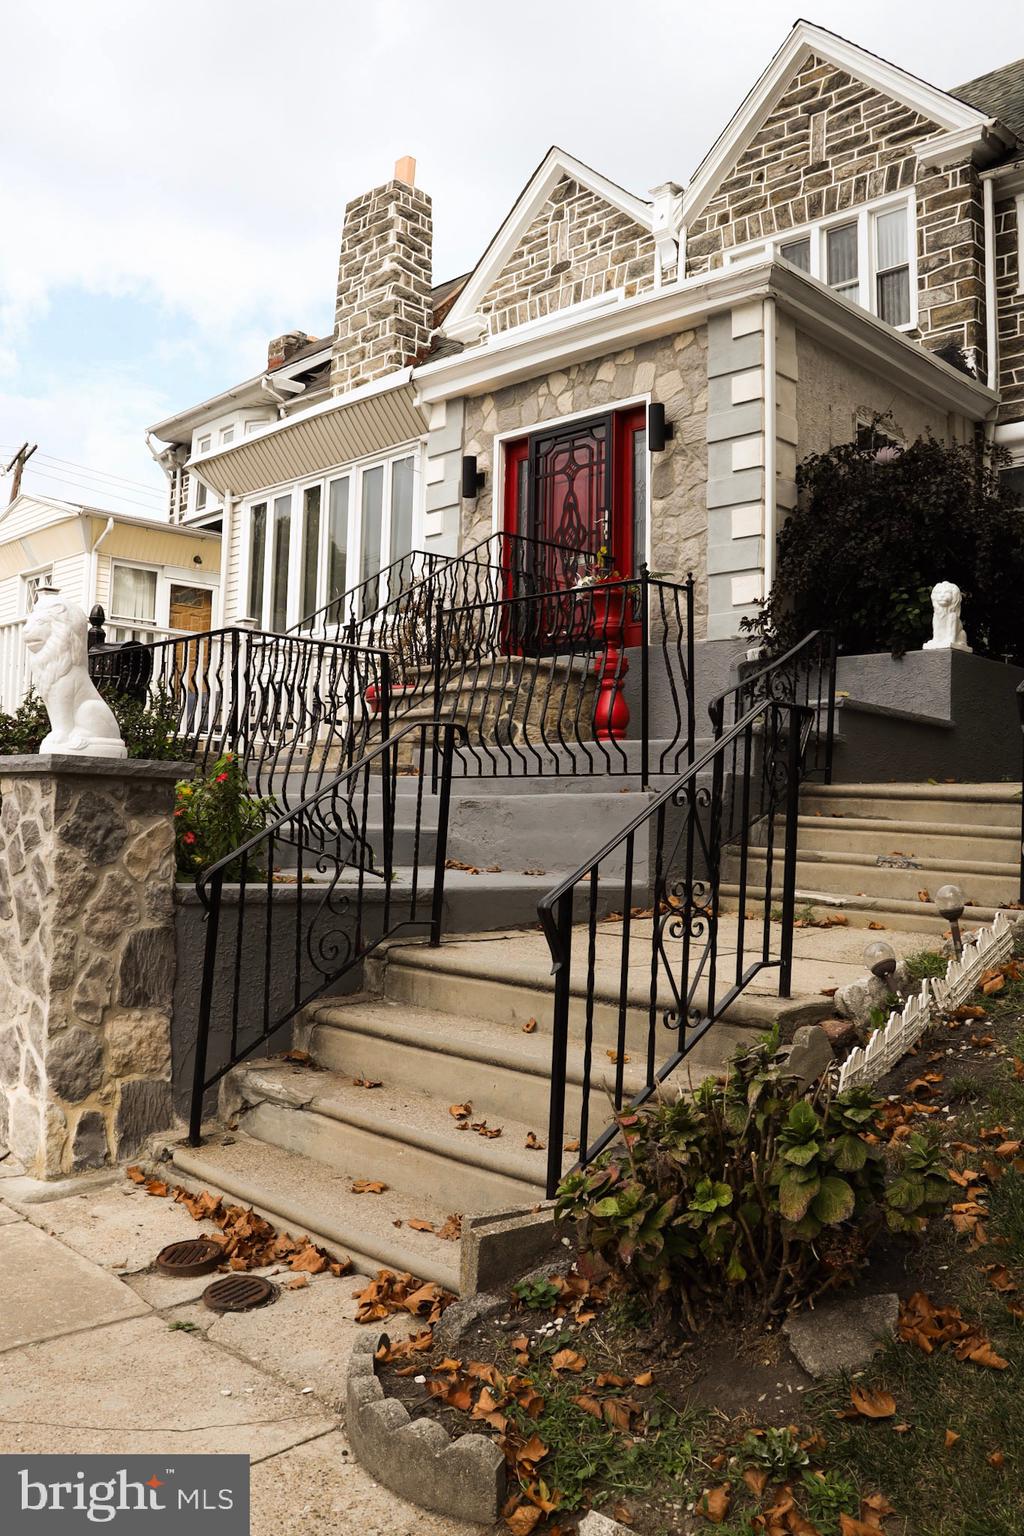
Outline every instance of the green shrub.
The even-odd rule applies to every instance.
[[[622,1139],[591,1166],[568,1175],[558,1190],[558,1218],[575,1220],[582,1249],[598,1254],[656,1307],[681,1313],[693,1329],[701,1312],[752,1307],[764,1317],[851,1280],[882,1229],[916,1234],[945,1205],[950,1189],[934,1138],[916,1133],[895,1149],[882,1146],[871,1090],[856,1089],[836,1098],[825,1084],[808,1097],[772,1061],[772,1039],[734,1057],[725,1080],[707,1079],[694,1095],[655,1103],[619,1117]]]
[[[776,647],[786,649],[816,627],[835,630],[841,652],[852,653],[890,650],[896,655],[921,646],[931,633],[931,587],[939,580],[955,581],[963,593],[962,618],[972,646],[983,655],[1023,657],[1018,595],[1024,582],[1024,507],[999,479],[997,463],[987,464],[969,444],[945,444],[927,436],[902,449],[873,450],[845,444],[806,459],[798,467],[799,506],[787,519],[779,534],[777,568],[771,598],[750,626]]]
[[[145,705],[101,685],[100,690],[115,716],[130,759],[181,760],[189,757],[192,753],[177,735],[178,709],[168,693],[162,689]],[[0,713],[0,755],[34,754],[51,728],[43,700],[31,689],[14,714]]]
[[[179,876],[193,879],[262,831],[275,804],[273,797],[252,796],[242,766],[234,753],[226,753],[216,761],[206,776],[193,780],[181,781],[176,785],[175,830],[176,859]],[[225,868],[225,880],[238,881],[242,872],[242,860],[236,860]],[[249,860],[245,875],[250,881],[261,875],[257,860]]]

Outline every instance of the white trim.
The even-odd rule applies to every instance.
[[[764,458],[764,512],[762,546],[763,597],[770,598],[775,576],[775,567],[777,524],[777,390],[776,301],[771,295],[763,301],[764,363],[763,408]]]
[[[646,230],[651,231],[653,214],[651,204],[635,196],[554,145],[542,161],[486,249],[448,314],[442,328],[446,335],[463,339],[465,328],[476,326],[478,306],[503,268],[525,232],[536,218],[559,181],[566,176],[594,192]]]
[[[834,65],[939,125],[945,132],[974,129],[976,134],[991,124],[984,114],[908,73],[826,30],[802,20],[797,22],[691,179],[683,200],[683,218],[688,225],[701,212],[745,147],[763,125],[800,66],[812,56]]]
[[[1017,286],[1015,291],[1019,294],[1024,293],[1024,191],[1017,194],[1014,200],[1016,213],[1017,271]]]
[[[912,188],[901,192],[885,196],[740,246],[732,247],[724,252],[724,265],[730,267],[767,256],[785,260],[781,253],[781,247],[803,239],[810,241],[811,276],[827,285],[826,238],[828,230],[854,223],[858,225],[858,263],[859,305],[877,317],[877,241],[873,238],[875,221],[879,215],[905,208],[907,215],[907,265],[909,269],[910,317],[906,323],[892,329],[909,332],[918,326],[917,224],[916,203]]]
[[[444,400],[487,393],[538,374],[707,323],[709,317],[774,293],[784,311],[792,314],[841,353],[876,371],[883,368],[894,383],[923,394],[925,398],[976,422],[991,416],[998,402],[995,393],[818,281],[783,262],[763,261],[697,274],[682,283],[639,295],[607,311],[581,318],[557,331],[540,337],[498,337],[483,346],[420,366],[415,373],[418,403],[425,407]]]

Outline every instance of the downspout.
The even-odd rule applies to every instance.
[[[227,628],[227,578],[231,557],[234,526],[235,499],[229,488],[223,491],[223,512],[220,551],[218,595],[218,610],[219,618],[218,627]]]
[[[769,598],[774,581],[777,522],[776,455],[776,300],[769,295],[763,302],[763,359],[764,379],[763,388],[764,410],[764,548],[763,557],[764,579],[764,599]]]
[[[998,360],[998,320],[997,301],[994,200],[994,178],[986,175],[983,179],[983,204],[985,259],[986,348],[987,364],[987,384],[990,389],[996,390],[998,386],[999,369]]]
[[[115,518],[110,516],[103,531],[92,545],[90,556],[90,607],[97,605],[98,552],[101,545],[114,528],[115,524]]]

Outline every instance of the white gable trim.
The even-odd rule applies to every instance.
[[[747,144],[761,128],[799,68],[811,55],[836,66],[936,123],[947,134],[971,129],[980,134],[992,121],[981,112],[852,43],[805,21],[796,22],[787,38],[697,170],[684,195],[683,219],[688,223],[700,213]]]
[[[483,332],[477,316],[478,306],[501,272],[524,234],[539,214],[551,193],[564,176],[591,190],[649,232],[652,226],[652,205],[630,193],[555,146],[546,155],[487,248],[449,313],[442,328],[446,335],[458,340],[473,340]]]

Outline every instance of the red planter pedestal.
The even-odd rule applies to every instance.
[[[602,646],[595,663],[595,672],[598,682],[598,693],[594,713],[595,738],[599,740],[617,740],[625,737],[630,719],[630,711],[623,695],[624,679],[628,671],[628,664],[623,653],[624,622],[628,590],[624,585],[615,585],[605,589],[599,584],[593,588],[593,621],[594,637]]]

